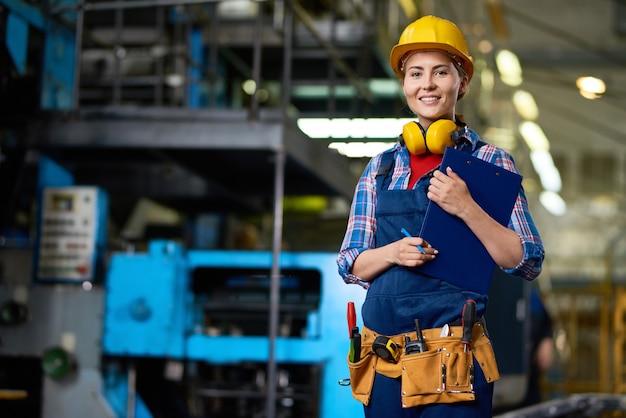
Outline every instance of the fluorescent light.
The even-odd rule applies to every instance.
[[[300,130],[306,134],[310,138],[329,138],[331,135],[330,128],[331,130],[330,120],[327,118],[301,118],[297,120],[297,124]]]
[[[533,121],[537,119],[539,111],[533,96],[529,92],[522,90],[517,90],[513,95],[512,99],[514,106],[521,117],[526,120]]]
[[[391,148],[394,144],[393,142],[331,142],[328,147],[334,149],[342,155],[352,158],[370,158],[382,152]]]
[[[331,91],[331,86],[311,85],[301,85],[292,87],[291,92],[291,97],[295,98],[316,99],[325,99],[332,95],[334,98],[345,99],[353,98],[356,93],[356,88],[351,85],[338,85],[333,87]]]
[[[531,151],[530,154],[531,161],[535,170],[540,178],[542,186],[545,190],[555,192],[560,192],[562,185],[560,174],[554,163],[551,155],[548,151],[540,150],[536,151]]]
[[[350,126],[351,130],[348,137],[357,138],[366,138],[369,133],[368,130],[368,125],[365,118],[353,118]]]
[[[384,118],[373,118],[365,120],[367,127],[367,133],[366,138],[397,138],[402,131],[402,127],[404,123],[408,123],[411,119],[404,122],[400,119]]]
[[[301,131],[311,138],[352,138],[359,139],[363,138],[382,139],[397,139],[402,130],[403,125],[415,120],[410,118],[355,118],[351,119],[345,118],[336,118],[332,119],[322,118],[298,118],[297,124]]]
[[[352,99],[357,93],[355,85],[337,85],[333,86],[312,84],[308,85],[302,85],[292,86],[290,93],[292,98],[326,99],[330,96],[340,99]],[[374,78],[366,81],[367,87],[376,98],[386,98],[401,97],[402,92],[400,83],[396,79],[386,78]]]
[[[368,84],[369,90],[377,97],[398,97],[402,93],[400,83],[395,79],[387,78],[385,79],[377,78],[375,79],[369,79]]]
[[[576,84],[579,89],[579,93],[584,97],[588,99],[596,99],[601,97],[606,91],[606,86],[603,80],[595,77],[588,76],[584,77],[579,77],[576,82]]]
[[[484,39],[478,42],[478,49],[481,53],[486,55],[492,52],[493,48],[493,43],[488,40]]]
[[[217,11],[220,16],[230,18],[251,18],[256,16],[259,5],[258,2],[247,0],[230,0],[226,2],[217,2]]]
[[[497,67],[502,81],[506,84],[514,87],[519,86],[522,82],[522,70],[517,55],[508,50],[505,49],[498,51],[495,58]]]
[[[330,138],[346,138],[350,137],[351,133],[351,120],[347,118],[333,118],[335,119],[330,119],[329,123],[330,127]]]
[[[246,79],[242,84],[242,89],[247,95],[251,96],[255,94],[257,86],[255,80],[251,79]]]
[[[567,209],[565,201],[561,197],[558,193],[548,191],[544,191],[539,195],[539,199],[542,205],[552,214],[557,216],[561,216],[565,214]]]
[[[519,126],[519,130],[521,135],[527,144],[531,151],[549,151],[550,147],[549,142],[546,136],[541,128],[537,123],[529,121],[523,121]]]
[[[486,90],[491,91],[494,89],[495,83],[495,78],[494,74],[492,70],[488,68],[484,68],[480,73],[481,83],[481,87]]]
[[[493,144],[507,150],[515,150],[517,143],[517,139],[514,133],[511,129],[505,128],[498,128],[491,126],[485,129],[483,136],[489,140]]]

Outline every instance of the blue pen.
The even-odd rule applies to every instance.
[[[406,237],[412,238],[412,235],[404,228],[402,228],[401,231]],[[425,254],[425,252],[423,248],[419,245],[417,245],[418,250],[423,254]]]

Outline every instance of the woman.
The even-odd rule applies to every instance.
[[[365,417],[483,417],[492,415],[493,382],[500,377],[482,318],[486,310],[487,295],[470,291],[420,273],[419,267],[436,259],[438,251],[422,238],[402,236],[401,228],[420,231],[429,200],[433,201],[450,214],[458,217],[473,231],[498,266],[510,274],[532,281],[540,273],[544,254],[543,245],[528,209],[524,191],[520,188],[508,226],[503,226],[488,215],[472,198],[463,179],[448,167],[440,167],[443,150],[449,145],[517,173],[512,156],[505,151],[484,142],[454,113],[457,102],[465,94],[473,74],[473,61],[464,36],[453,22],[426,15],[407,26],[390,55],[390,65],[400,80],[408,107],[416,114],[418,122],[405,126],[400,140],[392,149],[372,158],[357,184],[346,232],[338,257],[339,272],[346,283],[358,283],[369,290],[362,308],[364,329],[360,361],[349,363],[353,396],[365,404]],[[471,331],[473,339],[471,349],[461,343],[461,314],[467,301],[472,301],[478,320]],[[405,346],[416,339],[416,319],[426,339],[426,353],[408,352]]]

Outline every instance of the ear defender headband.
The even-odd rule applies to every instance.
[[[426,131],[418,122],[409,122],[403,126],[402,137],[407,148],[411,154],[418,155],[428,152],[435,154],[443,154],[447,146],[454,146],[458,135],[455,134],[458,128],[457,123],[448,119],[441,119],[432,123]]]

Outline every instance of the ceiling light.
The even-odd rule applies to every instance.
[[[413,120],[411,119],[406,120],[390,118],[372,118],[366,119],[367,127],[367,138],[397,138],[402,131],[403,124]]]
[[[532,151],[530,154],[532,164],[540,179],[543,188],[548,191],[556,192],[560,192],[562,187],[562,183],[559,171],[554,164],[551,154],[545,151]]]
[[[512,99],[515,108],[520,116],[524,119],[528,121],[533,121],[537,119],[539,111],[535,101],[533,97],[529,92],[522,90],[517,90],[513,95]]]
[[[354,138],[365,138],[369,135],[368,129],[367,118],[355,118],[351,120],[350,127],[349,137]]]
[[[256,1],[244,0],[230,0],[223,2],[218,2],[218,7],[217,11],[220,16],[226,18],[251,18],[257,15],[259,6]]]
[[[580,95],[588,99],[596,99],[601,97],[606,91],[606,86],[603,80],[595,77],[589,76],[579,77],[576,82],[576,87],[577,85]]]
[[[400,83],[395,79],[388,78],[388,79],[377,78],[373,78],[367,81],[369,90],[377,97],[399,97],[402,93]]]
[[[175,88],[180,87],[184,84],[185,80],[183,76],[179,74],[173,73],[174,74],[170,74],[166,75],[165,80],[165,84],[170,87]]]
[[[490,142],[499,147],[508,150],[512,150],[516,148],[517,141],[516,137],[514,133],[511,129],[505,128],[500,128],[491,126],[484,129],[484,137],[488,139]]]
[[[520,63],[517,56],[513,52],[504,49],[497,52],[495,59],[496,61],[496,65],[500,74],[501,80],[506,84],[512,86],[519,86],[522,82],[522,71]]]
[[[310,138],[357,138],[390,139],[395,140],[402,131],[403,125],[415,120],[410,118],[336,118],[332,119],[322,118],[298,118],[297,123],[300,130]]]
[[[355,85],[337,85],[331,86],[310,84],[312,85],[301,85],[293,86],[291,90],[291,97],[295,98],[326,99],[330,96],[341,99],[352,99],[357,93]],[[395,79],[373,78],[367,81],[367,87],[376,98],[392,98],[401,97],[402,93],[400,83]]]
[[[338,85],[332,86],[310,85],[301,85],[299,86],[294,86],[291,91],[291,97],[295,98],[314,99],[333,97],[341,99],[353,98],[356,93],[356,88],[351,85]]]
[[[493,48],[493,44],[488,40],[484,39],[478,43],[478,49],[481,53],[486,55],[492,52]]]
[[[268,101],[270,97],[270,94],[268,90],[263,88],[262,88],[256,91],[256,98],[259,103],[264,103]]]
[[[331,142],[328,147],[334,149],[342,155],[352,158],[370,158],[384,151],[389,149],[393,146],[394,142]]]
[[[480,74],[481,82],[481,87],[486,90],[492,91],[494,87],[495,83],[495,79],[494,74],[492,70],[488,68],[484,68],[481,72]]]
[[[245,93],[250,96],[252,96],[256,91],[256,82],[252,79],[247,79],[249,80],[245,80],[242,84],[242,88]]]
[[[529,121],[523,121],[519,126],[519,130],[521,135],[527,144],[531,151],[549,151],[550,147],[549,142],[546,136],[541,128],[537,123]]]
[[[330,129],[331,127],[330,123],[330,119],[326,118],[300,118],[297,120],[297,124],[300,130],[310,138],[329,138],[331,135]]]
[[[566,204],[565,202],[558,193],[547,191],[545,191],[540,194],[539,199],[541,203],[548,211],[554,215],[559,216],[563,216],[566,212]]]
[[[351,120],[347,118],[335,118],[330,120],[330,130],[329,128],[331,138],[346,138],[350,137],[351,133]]]

